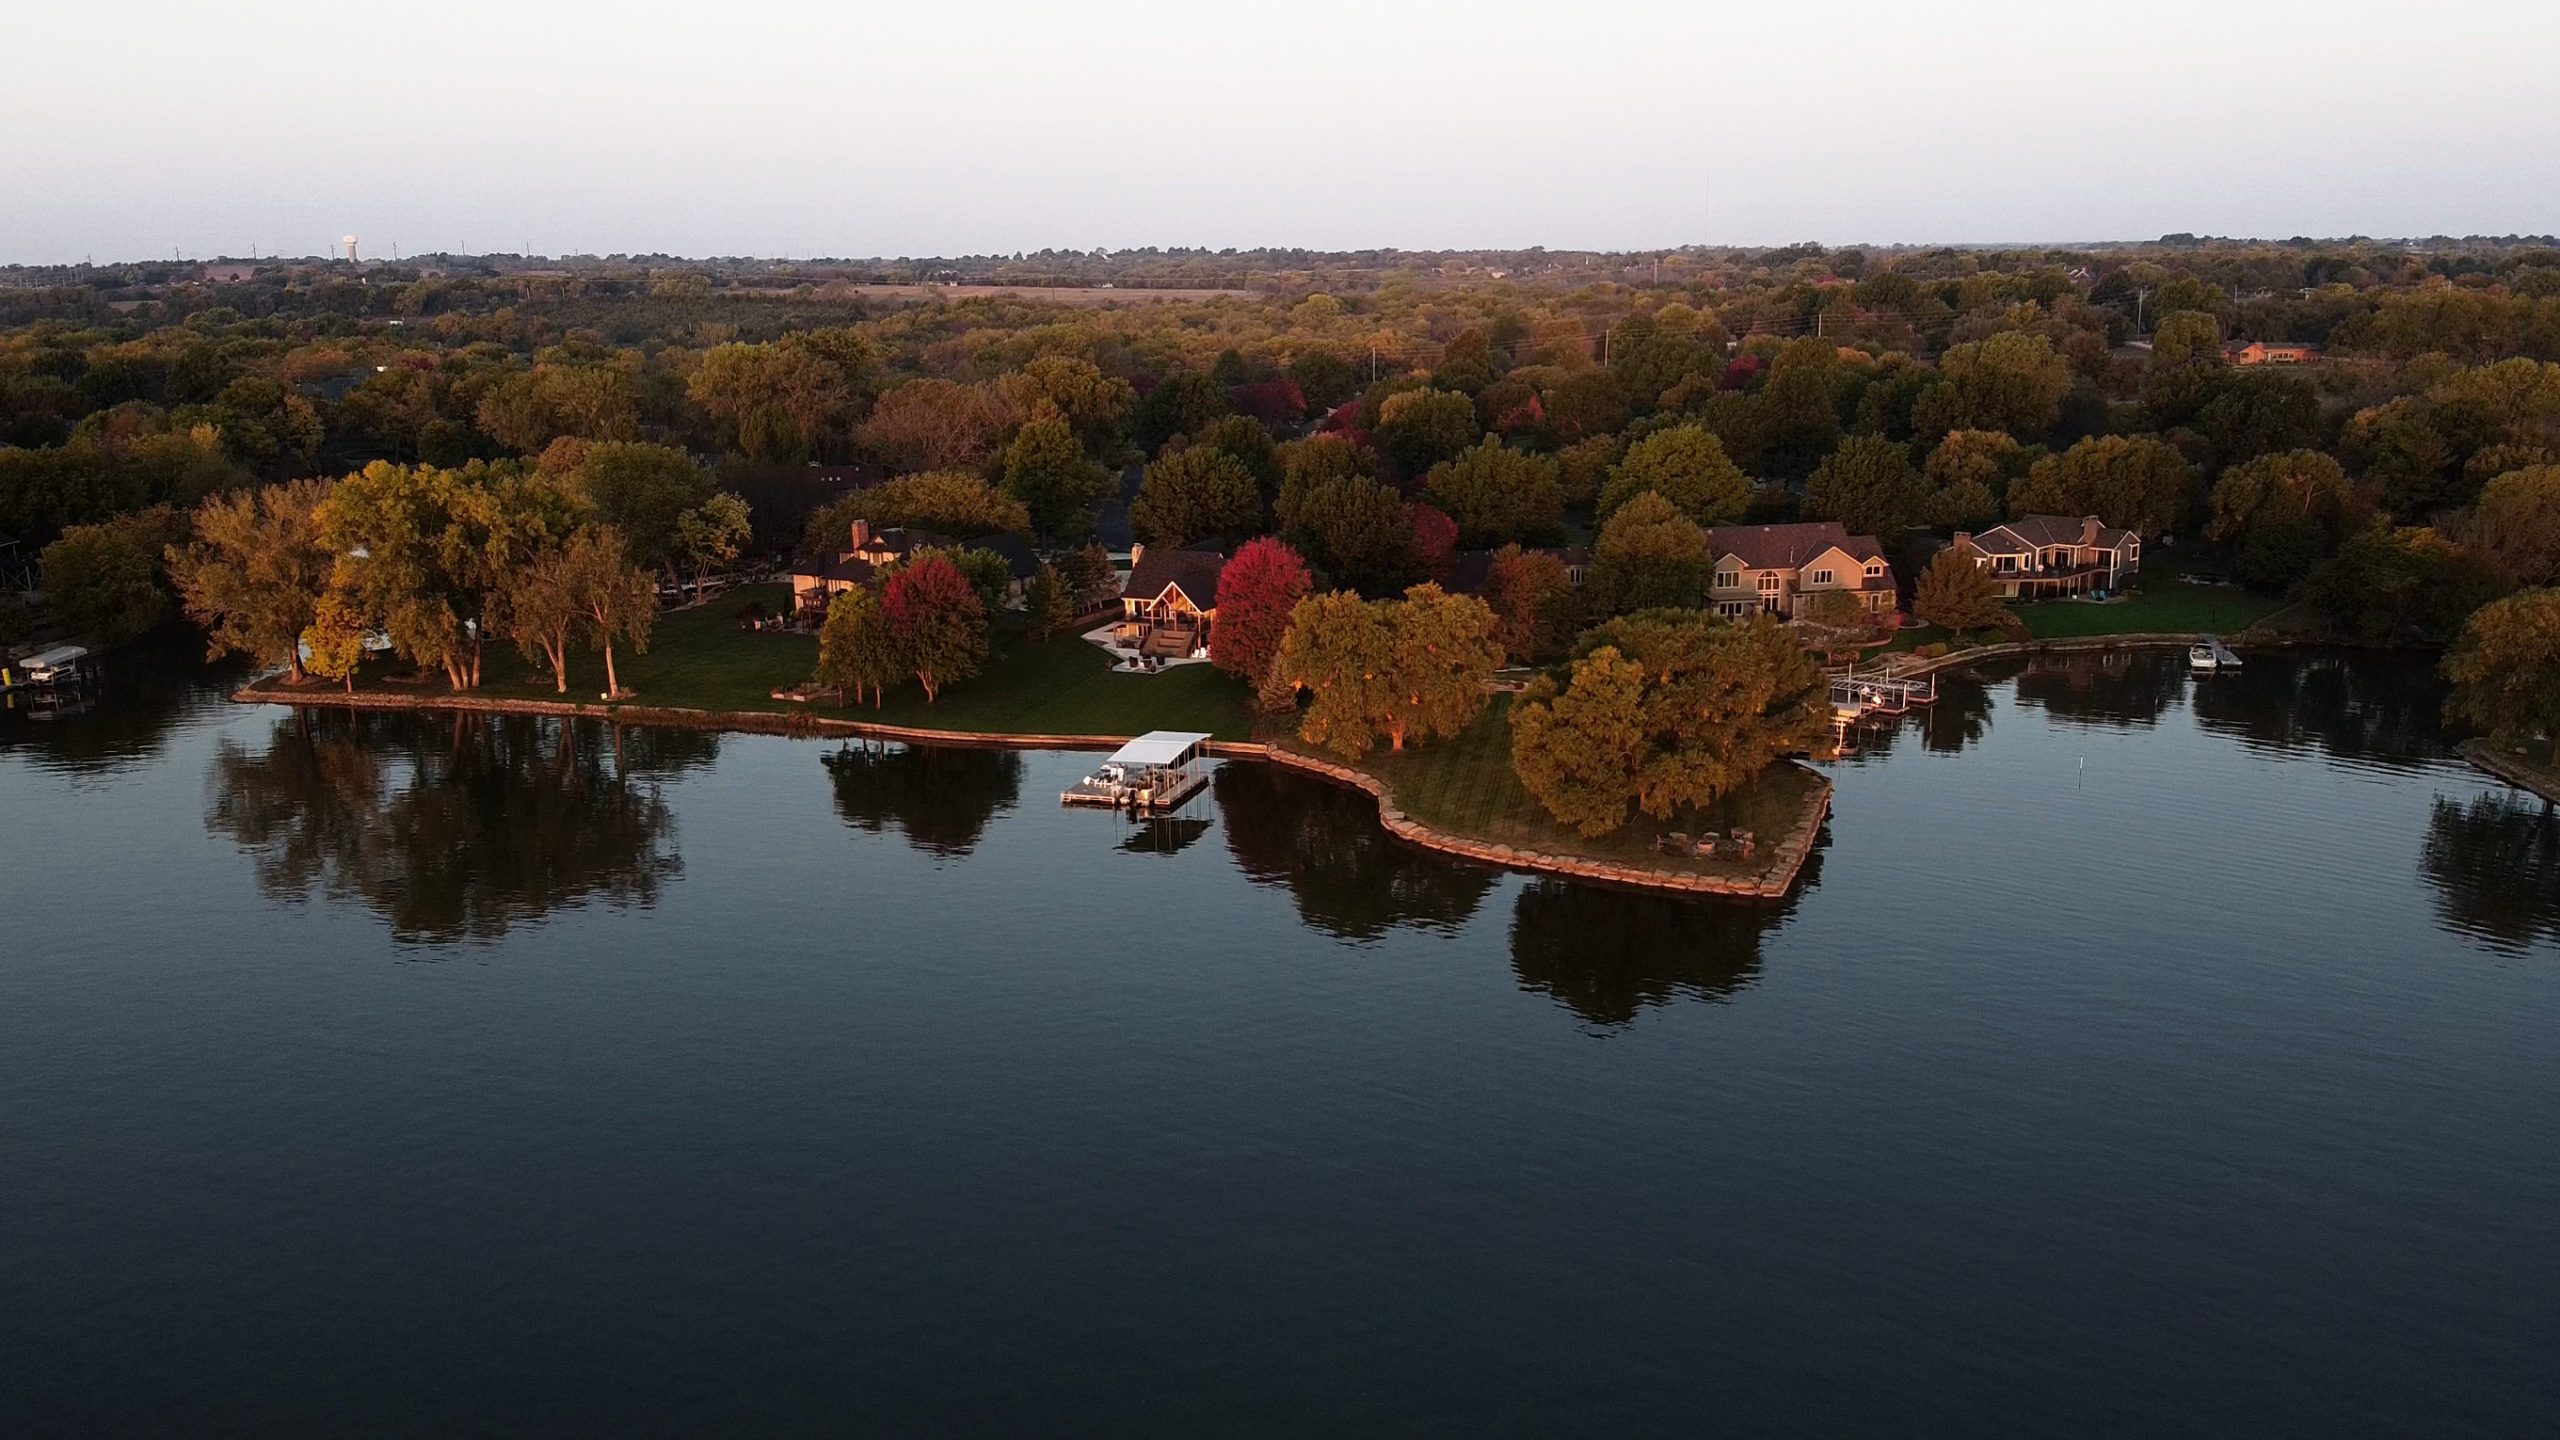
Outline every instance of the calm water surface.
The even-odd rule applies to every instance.
[[[1363,797],[1238,763],[1184,817],[1138,828],[1053,801],[1091,757],[966,750],[853,755],[779,739],[231,707],[211,680],[133,662],[95,714],[0,728],[0,1434],[1299,1433],[2525,1435],[2560,1425],[2560,826],[2447,757],[2424,663],[2310,655],[2199,683],[2159,655],[1994,670],[1839,767],[1835,820],[1799,894],[1766,907],[1672,901],[1505,875],[1392,844]]]

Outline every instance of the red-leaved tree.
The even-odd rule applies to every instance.
[[[1260,687],[1268,675],[1297,603],[1312,591],[1310,571],[1298,552],[1278,538],[1260,537],[1244,544],[1219,575],[1217,614],[1211,642],[1211,660],[1215,665]]]
[[[1276,425],[1295,425],[1305,417],[1307,406],[1303,393],[1295,382],[1282,379],[1229,387],[1229,403],[1235,413]]]
[[[1426,574],[1435,581],[1447,579],[1454,565],[1458,532],[1457,523],[1448,515],[1430,504],[1416,503],[1408,507],[1417,555]]]
[[[887,629],[906,667],[916,675],[930,705],[942,687],[976,675],[987,653],[987,620],[984,605],[971,581],[944,556],[936,552],[891,574],[883,587],[881,606]]]

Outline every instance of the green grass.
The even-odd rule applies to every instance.
[[[770,693],[806,682],[815,666],[818,642],[810,635],[737,629],[736,612],[751,599],[772,612],[789,607],[788,587],[768,584],[733,590],[704,606],[661,614],[646,655],[616,647],[616,673],[636,706],[774,713],[795,712],[963,732],[1122,735],[1157,729],[1202,730],[1224,739],[1249,739],[1254,717],[1246,687],[1209,665],[1180,666],[1151,676],[1112,674],[1108,654],[1072,635],[1033,643],[1010,617],[1000,624],[981,675],[946,689],[932,706],[912,682],[892,692],[884,707],[829,707],[774,700]],[[602,657],[584,650],[572,652],[567,694],[558,693],[546,665],[526,663],[512,645],[493,645],[484,652],[481,697],[598,702],[605,687]],[[405,666],[369,666],[360,684],[365,689],[432,697],[447,693],[441,681],[420,685],[388,685],[383,677]]]
[[[1499,696],[1464,734],[1451,739],[1424,741],[1404,753],[1373,752],[1359,766],[1387,782],[1396,806],[1418,821],[1447,832],[1512,847],[1642,867],[1704,870],[1714,874],[1751,875],[1765,869],[1775,846],[1799,820],[1808,795],[1821,779],[1800,765],[1777,764],[1739,791],[1699,811],[1662,822],[1638,812],[1618,832],[1592,839],[1556,823],[1518,780],[1510,764],[1509,696]],[[1723,833],[1737,827],[1754,831],[1759,846],[1753,862],[1706,862],[1655,855],[1650,844],[1660,832]]]
[[[2210,633],[2231,635],[2286,607],[2284,600],[2231,587],[2199,585],[2177,580],[2152,580],[2126,600],[2106,604],[2060,601],[2015,604],[2011,609],[2038,639],[2149,633]]]

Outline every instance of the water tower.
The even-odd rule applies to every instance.
[[[358,238],[354,235],[350,234],[342,237],[340,244],[343,252],[344,259],[353,264],[357,259]]]

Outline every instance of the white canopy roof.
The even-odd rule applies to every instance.
[[[1162,731],[1152,731],[1125,744],[1108,759],[1115,763],[1144,766],[1162,766],[1178,764],[1189,757],[1194,748],[1212,737],[1205,733]]]

